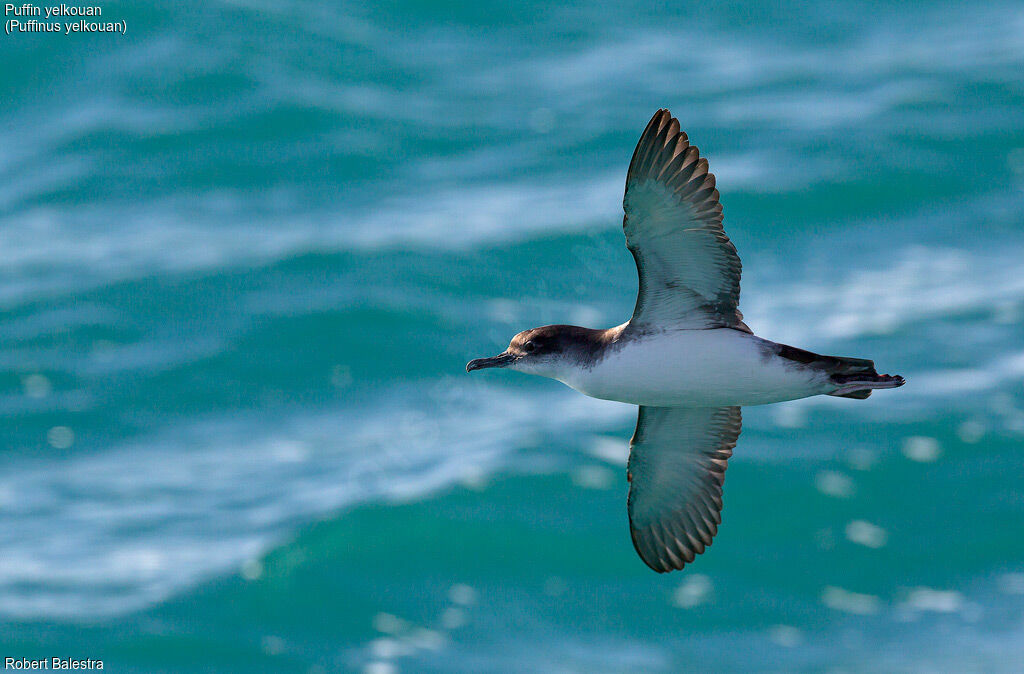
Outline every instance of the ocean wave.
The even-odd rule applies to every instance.
[[[5,516],[0,541],[6,551],[0,561],[0,614],[8,618],[89,619],[141,609],[216,575],[235,572],[301,526],[343,508],[374,501],[413,500],[452,484],[474,485],[505,465],[508,452],[583,428],[611,428],[633,417],[632,407],[563,394],[523,396],[460,379],[435,380],[421,392],[394,390],[369,411],[344,409],[271,421],[240,419],[193,424],[94,452],[79,451],[56,463],[7,458],[0,488],[0,504]]]
[[[39,106],[36,101],[4,112],[0,126],[0,241],[7,265],[0,277],[0,301],[153,272],[247,264],[306,251],[406,246],[448,249],[499,241],[521,241],[549,231],[604,227],[620,218],[623,172],[637,132],[655,106],[671,105],[710,160],[722,186],[729,219],[730,197],[784,193],[799,195],[813,185],[838,184],[873,194],[880,169],[911,172],[937,184],[919,196],[924,204],[949,184],[946,143],[969,144],[973,155],[994,156],[993,173],[1015,141],[1020,98],[1013,86],[1024,63],[1020,8],[1006,4],[966,14],[951,28],[944,11],[893,12],[884,29],[859,29],[832,41],[792,40],[779,44],[725,30],[712,16],[696,15],[693,25],[616,29],[615,12],[566,8],[537,18],[549,29],[567,21],[585,28],[579,40],[564,48],[530,49],[510,61],[503,40],[486,40],[470,26],[446,26],[440,35],[429,12],[398,41],[387,17],[303,4],[303,11],[241,1],[216,4],[210,12],[262,12],[269,26],[317,36],[316,55],[336,49],[354,62],[352,71],[311,64],[304,50],[270,54],[226,39],[207,44],[174,31],[90,60],[90,72],[126,59],[167,76],[168,82],[144,100],[129,93],[141,66],[128,67],[115,81],[81,91],[76,106]],[[180,100],[203,77],[226,77],[234,95]],[[963,93],[996,82],[1004,86],[998,95],[964,97]],[[817,12],[814,21],[842,25],[842,13]],[[371,46],[382,53],[386,69],[359,50]],[[962,114],[973,120],[967,130],[952,122]],[[53,89],[83,85],[58,79]]]
[[[1015,323],[1024,307],[1024,279],[1016,272],[1014,259],[1018,256],[1011,243],[1011,250],[978,252],[953,248],[912,245],[902,250],[888,251],[884,262],[867,258],[863,267],[836,272],[808,271],[808,276],[797,281],[753,285],[745,294],[743,306],[747,320],[762,335],[781,342],[815,340],[826,342],[858,337],[892,335],[932,321],[961,318],[981,312],[983,316],[971,319],[998,325]]]

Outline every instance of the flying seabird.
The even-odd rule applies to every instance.
[[[723,216],[714,174],[667,109],[656,112],[638,142],[627,173],[623,225],[627,246],[636,261],[640,288],[632,317],[624,324],[604,330],[565,325],[550,325],[519,332],[500,355],[470,361],[465,369],[504,368],[555,379],[588,396],[639,405],[637,426],[630,442],[628,511],[633,544],[642,561],[659,573],[682,568],[710,545],[721,521],[723,477],[741,429],[741,406],[766,404],[821,395],[866,399],[873,389],[902,387],[903,377],[877,374],[872,360],[821,355],[757,337],[744,322],[738,307],[741,265],[736,249],[722,228]]]

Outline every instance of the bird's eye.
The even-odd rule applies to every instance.
[[[527,341],[523,346],[523,350],[527,353],[533,353],[536,349],[536,344],[531,341]]]

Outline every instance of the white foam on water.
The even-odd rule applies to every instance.
[[[100,451],[67,455],[56,464],[6,459],[0,487],[4,525],[0,530],[0,615],[11,618],[89,619],[143,608],[216,575],[237,572],[247,579],[260,576],[259,556],[301,525],[344,508],[371,501],[419,499],[437,489],[459,483],[468,472],[489,472],[504,465],[506,454],[543,436],[619,425],[634,414],[633,407],[567,395],[521,395],[477,385],[445,382],[421,397],[397,391],[368,413],[347,409],[277,420],[269,427],[254,420],[197,424]],[[456,589],[460,601],[467,602],[465,588]]]
[[[473,183],[454,189],[423,185],[417,190],[405,189],[370,206],[352,206],[335,211],[294,214],[286,210],[251,214],[244,196],[210,194],[191,197],[188,202],[171,201],[126,209],[116,217],[129,225],[112,224],[110,210],[104,206],[81,206],[70,212],[40,206],[0,218],[0,247],[5,251],[5,266],[0,272],[0,306],[97,285],[161,273],[179,273],[268,263],[310,251],[323,252],[416,248],[465,252],[481,245],[520,241],[555,231],[568,232],[607,226],[621,219],[624,167],[611,171],[596,169],[583,178],[539,178],[530,181]],[[716,173],[759,174],[747,158],[721,158]]]
[[[1015,82],[1024,63],[1023,12],[1012,6],[978,10],[951,28],[943,11],[923,11],[836,44],[795,41],[783,44],[741,37],[714,24],[625,31],[552,52],[532,52],[510,61],[502,46],[485,44],[471,31],[427,25],[391,39],[389,28],[347,11],[310,5],[302,11],[262,9],[263,2],[236,0],[238,6],[264,12],[292,28],[382,50],[425,83],[398,91],[386,84],[334,80],[303,67],[305,62],[255,56],[241,65],[274,103],[339,112],[339,119],[370,120],[357,131],[340,129],[329,139],[280,139],[281,149],[298,154],[323,153],[323,141],[367,153],[418,141],[414,124],[431,133],[471,139],[451,154],[404,153],[389,178],[372,186],[373,204],[354,204],[348,197],[322,211],[296,213],[309,199],[300,186],[280,185],[253,194],[216,186],[177,199],[164,196],[112,205],[97,199],[60,209],[37,205],[104,167],[87,151],[68,157],[65,147],[97,133],[158,134],[161,138],[212,126],[237,124],[239,113],[218,100],[184,114],[151,102],[136,107],[102,88],[73,107],[40,119],[16,119],[0,137],[0,246],[6,257],[0,276],[0,302],[164,270],[199,269],[277,259],[302,251],[392,246],[468,247],[488,242],[522,240],[553,229],[580,230],[619,220],[628,145],[617,158],[603,151],[609,130],[639,129],[649,111],[595,97],[594,90],[614,91],[613,83],[646,89],[644,98],[671,102],[685,92],[685,118],[706,120],[738,140],[725,149],[711,148],[713,170],[727,190],[760,192],[799,189],[834,178],[843,162],[812,158],[798,138],[773,136],[771,148],[750,127],[795,130],[804,138],[822,128],[870,129],[873,136],[905,135],[907,99],[945,100],[958,94],[966,78],[985,71],[987,81]],[[199,71],[219,65],[226,55],[170,34],[134,55],[150,69],[180,70],[182,58],[194,60]],[[823,330],[838,335],[864,324],[857,305],[831,317]],[[928,133],[943,135],[941,115],[914,121]],[[757,93],[775,83],[803,83],[779,96]],[[884,330],[892,312],[884,310],[865,324]],[[543,143],[528,131],[541,110]],[[576,173],[565,173],[574,161],[585,167]],[[245,114],[264,112],[256,102]]]
[[[889,335],[914,324],[981,311],[997,314],[1004,306],[1024,303],[1024,277],[1017,272],[1016,251],[979,251],[915,245],[905,249],[890,252],[885,260],[864,260],[851,270],[823,274],[808,272],[811,277],[762,287],[755,285],[744,292],[744,315],[757,333],[777,341],[814,340],[830,341],[860,336]]]
[[[686,26],[674,31],[669,24],[637,32],[619,31],[612,37],[577,50],[518,59],[486,67],[467,75],[470,85],[542,94],[545,100],[590,100],[595,87],[617,82],[675,99],[684,83],[688,110],[701,108],[705,101],[781,82],[810,81],[839,95],[805,100],[798,96],[791,105],[773,106],[749,105],[746,113],[785,127],[802,120],[815,126],[840,114],[856,122],[867,113],[877,114],[883,110],[862,87],[845,93],[832,82],[867,84],[901,78],[900,86],[879,87],[882,100],[892,106],[921,89],[940,87],[954,75],[975,73],[982,68],[997,78],[1013,81],[1016,66],[1024,63],[1024,43],[1019,39],[1024,15],[1019,9],[1004,6],[962,17],[965,23],[951,26],[944,12],[915,12],[913,21],[895,20],[846,40],[780,42],[718,31],[716,25]],[[907,91],[906,82],[919,84]],[[649,77],[637,78],[638,73],[647,73]]]
[[[822,603],[826,606],[835,610],[860,615],[870,615],[878,613],[883,605],[880,598],[874,595],[850,591],[836,586],[827,586],[822,591],[820,597]]]

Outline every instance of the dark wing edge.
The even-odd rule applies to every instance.
[[[657,181],[669,189],[680,202],[692,209],[692,219],[681,223],[679,235],[685,235],[685,230],[696,227],[713,236],[725,260],[726,269],[721,270],[731,280],[717,296],[708,301],[687,288],[673,286],[673,291],[693,294],[692,302],[701,305],[702,310],[715,316],[718,324],[707,327],[732,327],[750,333],[738,308],[742,267],[736,248],[723,229],[723,212],[714,174],[710,173],[707,159],[700,156],[698,148],[690,144],[686,133],[680,130],[679,121],[666,109],[660,109],[655,113],[642,134],[634,151],[628,171],[623,205],[626,212],[623,225],[627,238],[627,246],[635,260],[639,281],[638,296],[633,315],[635,320],[642,315],[647,302],[644,273],[644,252],[641,247],[630,241],[628,197],[630,186],[648,180]]]
[[[635,550],[647,566],[659,573],[682,569],[710,546],[721,522],[723,488],[726,469],[741,430],[741,407],[695,408],[657,408],[640,406],[636,430],[630,444],[628,506],[631,536]]]

